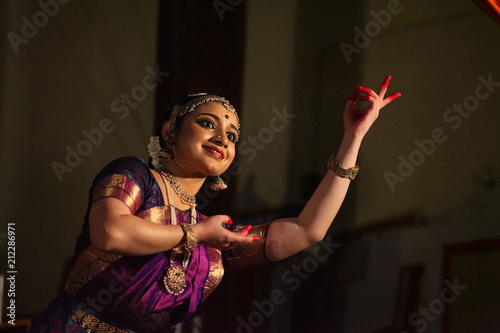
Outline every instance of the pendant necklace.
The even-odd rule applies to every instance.
[[[186,287],[186,269],[191,259],[192,251],[176,251],[172,248],[170,255],[170,264],[168,268],[164,273],[163,282],[166,291],[175,296],[183,293]],[[190,196],[184,192],[181,185],[175,177],[170,172],[160,171],[166,190],[167,198],[170,214],[171,225],[177,225],[177,217],[175,213],[175,208],[173,204],[173,198],[172,187],[183,203],[190,205],[190,218],[191,224],[195,224],[197,221],[196,205],[194,196]],[[182,255],[182,263],[179,265],[175,260],[178,255]]]

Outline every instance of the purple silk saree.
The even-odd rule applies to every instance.
[[[169,252],[143,256],[123,256],[106,253],[98,250],[90,242],[88,215],[92,204],[101,198],[112,197],[122,200],[130,209],[131,213],[154,223],[170,224],[170,213],[165,203],[159,186],[146,163],[139,158],[125,157],[113,161],[98,174],[90,190],[90,198],[83,228],[76,247],[73,266],[69,274],[64,294],[55,300],[35,321],[30,332],[139,332],[161,333],[169,332],[176,323],[182,322],[199,314],[203,300],[219,283],[222,278],[223,270],[220,251],[199,245],[194,249],[186,274],[186,288],[180,295],[174,296],[165,291],[163,280],[164,273],[169,266]],[[190,223],[190,212],[177,210],[177,223]],[[202,220],[204,216],[198,215],[198,221]]]

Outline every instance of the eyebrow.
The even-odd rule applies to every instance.
[[[210,113],[201,113],[198,115],[206,115],[211,117],[217,120],[218,121],[222,120],[217,115]],[[238,132],[238,128],[233,124],[231,122],[230,126],[235,130]]]

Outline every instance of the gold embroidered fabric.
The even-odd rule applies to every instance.
[[[142,201],[142,194],[139,186],[129,178],[120,174],[113,174],[101,179],[94,187],[92,195],[92,205],[99,200],[108,197],[113,197],[119,199],[127,205],[131,213],[133,214],[140,208]]]
[[[90,245],[80,254],[74,263],[69,273],[65,287],[66,292],[72,296],[76,294],[78,290],[110,265],[121,257],[121,255],[117,255],[104,252],[97,249],[92,245]]]
[[[79,309],[72,309],[71,318],[72,320],[83,328],[89,333],[128,333],[131,331],[124,330],[117,327],[101,321],[96,317],[90,314]]]
[[[203,300],[205,300],[217,287],[220,283],[223,277],[224,273],[224,269],[221,255],[221,251],[217,249],[206,247],[207,256],[209,263],[209,272],[207,278],[205,282],[203,293]]]
[[[156,206],[143,211],[135,215],[141,218],[157,224],[167,225],[171,224],[170,221],[170,210],[169,206]]]
[[[248,235],[257,236],[261,237],[259,241],[247,244],[240,244],[225,251],[225,256],[231,268],[239,270],[255,267],[263,264],[271,262],[265,254],[265,246],[268,230],[270,223],[266,224],[253,226]],[[246,226],[242,225],[236,227],[234,231],[235,233],[239,233]]]

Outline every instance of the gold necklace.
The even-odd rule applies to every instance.
[[[180,199],[182,203],[186,204],[191,206],[196,205],[196,200],[195,196],[189,195],[185,193],[182,187],[182,186],[177,179],[172,173],[161,170],[160,169],[160,173],[168,182],[174,190]]]
[[[186,250],[179,253],[172,249],[170,254],[169,265],[163,274],[163,284],[167,292],[175,296],[179,295],[184,292],[187,285],[186,280],[186,270],[190,262],[193,250]],[[181,192],[182,188],[178,182],[172,174],[161,171],[160,170],[167,194],[167,202],[170,212],[170,225],[177,225],[177,218],[173,204],[172,192],[172,188],[175,189],[174,185],[168,187],[166,180],[170,182],[172,180],[179,185]],[[197,215],[195,207],[195,204],[191,205],[191,210],[190,214],[191,224],[195,224],[197,221]],[[181,266],[176,261],[176,255],[183,255]],[[189,196],[183,192],[182,193],[185,195],[194,199],[194,196]],[[170,174],[171,178],[167,177]]]

